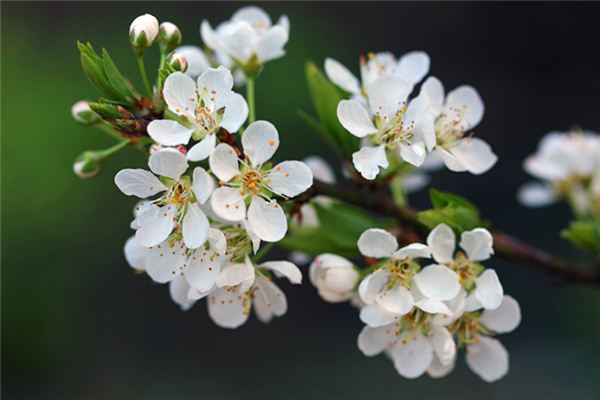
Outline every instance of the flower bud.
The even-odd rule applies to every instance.
[[[73,118],[78,122],[83,125],[94,125],[100,121],[100,116],[91,109],[88,102],[83,100],[77,102],[72,106],[71,111]]]
[[[91,178],[97,175],[101,171],[102,167],[102,162],[105,158],[101,152],[93,151],[84,151],[81,155],[77,157],[73,165],[73,170],[75,174],[79,177],[83,179]]]
[[[130,40],[136,54],[136,55],[140,56],[144,54],[147,48],[151,47],[154,42],[157,38],[159,31],[159,27],[158,20],[153,16],[149,14],[145,14],[134,19],[130,26],[129,34]]]
[[[181,32],[178,27],[174,24],[170,22],[164,22],[160,24],[159,35],[159,44],[165,53],[171,52],[176,47],[181,44],[182,38]]]
[[[326,301],[334,303],[348,300],[353,297],[353,291],[359,279],[359,274],[354,268],[353,264],[348,260],[342,257],[332,254],[320,254],[313,262],[310,267],[310,279],[312,283],[317,289],[320,296]]]
[[[168,65],[176,71],[179,71],[184,72],[187,70],[188,66],[187,60],[182,54],[176,53],[172,53],[169,57],[167,61]]]

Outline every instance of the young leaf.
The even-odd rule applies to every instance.
[[[103,65],[105,74],[108,81],[112,86],[112,87],[121,97],[126,99],[128,98],[130,99],[135,97],[131,90],[130,86],[128,82],[122,75],[112,60],[107,51],[103,48]]]
[[[436,190],[432,188],[430,191],[430,198],[434,208],[429,210],[423,211],[418,213],[418,217],[419,221],[431,229],[440,224],[445,223],[458,233],[473,229],[487,224],[481,221],[477,207],[472,203],[464,198],[453,194]]]
[[[590,220],[584,220],[572,221],[569,227],[565,229],[561,232],[561,237],[569,241],[577,247],[590,252],[597,257],[600,257],[600,220],[588,219]]]

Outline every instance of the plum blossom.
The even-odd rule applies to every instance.
[[[325,72],[330,80],[339,87],[355,97],[368,97],[369,90],[371,86],[379,77],[388,75],[397,76],[409,84],[410,88],[409,92],[412,91],[412,87],[423,79],[429,71],[430,63],[429,57],[425,52],[419,51],[413,51],[397,58],[390,52],[369,53],[367,57],[361,57],[360,62],[360,69],[361,81],[344,66],[336,60],[328,57],[325,61]]]
[[[154,120],[148,125],[147,130],[151,138],[160,145],[166,146],[187,145],[191,138],[198,142],[190,148],[186,157],[191,161],[200,161],[206,159],[215,148],[217,140],[217,134],[221,128],[231,133],[236,132],[248,117],[248,107],[244,97],[232,91],[233,85],[233,78],[229,70],[221,66],[217,68],[208,68],[198,77],[196,84],[193,79],[181,72],[176,72],[168,76],[165,82],[163,93],[166,103],[170,111],[179,117],[179,121],[169,120]]]
[[[320,296],[326,301],[334,303],[346,301],[354,297],[354,291],[359,279],[359,274],[352,263],[348,260],[338,255],[325,253],[317,256],[310,266],[309,273],[309,277],[311,282],[317,289]]]
[[[267,12],[256,6],[248,6],[240,9],[228,20],[218,25],[215,30],[206,20],[201,23],[201,35],[204,42],[209,48],[219,53],[224,54],[240,65],[248,72],[256,73],[258,68],[266,62],[282,57],[285,53],[284,47],[289,37],[289,19],[283,15],[274,26]]]
[[[247,320],[252,308],[260,322],[268,323],[275,317],[279,317],[285,314],[287,310],[287,303],[285,295],[272,279],[272,275],[279,277],[285,277],[293,284],[300,284],[302,280],[302,275],[299,269],[289,261],[269,261],[256,266],[247,257],[242,263],[229,263],[223,267],[216,281],[216,289],[210,293],[207,303],[209,315],[214,322],[221,327],[233,329],[243,325]]]
[[[403,160],[415,166],[419,166],[424,162],[428,149],[432,149],[435,145],[432,114],[428,112],[428,97],[424,95],[416,98],[407,103],[407,98],[413,88],[401,78],[394,75],[385,75],[380,77],[371,84],[369,91],[368,106],[366,107],[357,100],[343,100],[338,104],[337,111],[338,119],[345,129],[355,136],[361,138],[366,145],[352,155],[353,163],[357,171],[366,179],[373,180],[379,173],[381,168],[386,169],[389,165],[388,154],[394,154]]]
[[[175,149],[163,149],[152,154],[149,158],[150,171],[142,169],[123,169],[117,173],[114,180],[118,188],[128,196],[132,195],[142,199],[148,199],[160,193],[158,197],[143,203],[143,208],[133,223],[136,229],[136,238],[141,245],[147,247],[157,246],[169,238],[181,238],[187,248],[196,249],[203,245],[209,234],[209,222],[200,206],[206,202],[210,196],[214,187],[213,179],[202,167],[196,167],[193,171],[193,177],[183,176],[188,167],[186,157]]]
[[[466,136],[482,119],[484,111],[484,105],[478,92],[471,86],[463,85],[444,95],[444,88],[441,82],[435,77],[429,77],[422,85],[419,97],[425,97],[429,105],[429,111],[434,118],[435,140],[435,146],[436,150],[448,169],[457,172],[467,171],[473,174],[479,175],[489,170],[497,162],[497,157],[486,142],[471,135]]]
[[[554,202],[561,198],[567,198],[575,208],[577,212],[584,213],[592,210],[596,207],[600,208],[600,152],[600,134],[589,131],[575,131],[571,132],[550,132],[540,142],[536,153],[526,159],[523,166],[526,172],[540,180],[527,183],[518,191],[518,200],[526,206],[533,207],[545,206]]]
[[[382,260],[377,264],[377,269],[362,280],[358,288],[360,297],[365,304],[360,313],[361,320],[371,327],[377,327],[387,325],[398,320],[404,315],[412,311],[414,307],[429,312],[449,312],[443,302],[450,300],[458,294],[460,289],[459,278],[455,272],[446,266],[433,264],[422,268],[416,258],[431,258],[431,251],[428,246],[418,243],[413,243],[399,249],[396,238],[388,232],[382,229],[375,228],[365,231],[358,240],[358,248],[363,256]]]
[[[284,161],[273,167],[268,161],[279,147],[279,137],[276,128],[268,121],[256,121],[247,127],[241,139],[244,152],[244,159],[239,159],[235,149],[231,145],[220,143],[209,157],[209,164],[212,172],[219,179],[222,186],[216,189],[211,198],[211,206],[216,215],[228,221],[241,221],[247,218],[250,229],[262,240],[272,242],[282,239],[287,231],[287,219],[285,213],[275,199],[271,199],[273,193],[285,197],[294,197],[302,193],[312,185],[313,178],[310,170],[302,161]]]
[[[500,306],[503,296],[503,288],[494,269],[485,269],[479,262],[489,259],[494,252],[493,247],[493,238],[489,231],[483,228],[478,228],[461,233],[460,246],[462,250],[455,253],[456,236],[451,228],[445,224],[439,224],[428,235],[427,242],[435,261],[442,265],[446,265],[458,274],[461,285],[470,291],[466,301],[466,312],[481,308],[494,309]]]

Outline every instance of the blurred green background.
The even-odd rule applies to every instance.
[[[118,192],[111,179],[121,167],[143,167],[144,157],[131,149],[117,154],[97,179],[81,181],[71,173],[72,161],[82,150],[109,147],[111,138],[76,124],[70,117],[70,106],[79,99],[93,99],[96,94],[81,72],[75,40],[90,40],[97,48],[106,47],[123,72],[139,83],[127,36],[129,22],[146,11],[180,26],[186,44],[200,44],[198,25],[204,17],[215,24],[229,17],[242,3],[93,3],[2,3],[1,130],[2,136],[2,395],[8,399],[199,399],[257,398],[262,399],[347,398],[524,399],[598,399],[600,391],[600,298],[598,289],[558,285],[540,274],[493,259],[488,265],[497,269],[507,291],[520,301],[524,318],[519,330],[501,338],[511,355],[511,373],[497,384],[485,384],[469,372],[461,359],[455,372],[443,380],[399,378],[386,357],[364,358],[355,345],[361,323],[351,306],[324,304],[307,281],[299,288],[282,283],[290,304],[288,314],[266,326],[253,319],[238,331],[219,329],[209,320],[203,302],[184,314],[169,299],[167,289],[131,272],[121,254],[134,201]],[[600,127],[600,4],[422,3],[261,3],[274,19],[287,13],[292,25],[287,57],[269,64],[257,84],[258,117],[273,121],[283,137],[278,159],[319,154],[338,164],[321,139],[304,126],[296,114],[297,109],[311,110],[302,67],[309,58],[321,64],[327,55],[337,58],[357,72],[357,57],[369,51],[390,50],[399,55],[414,48],[427,51],[432,57],[431,73],[441,78],[448,88],[467,82],[478,88],[486,103],[486,115],[477,133],[490,142],[501,159],[492,171],[481,177],[443,172],[435,174],[433,186],[462,194],[480,205],[484,217],[495,222],[495,226],[571,257],[582,257],[556,236],[570,216],[562,204],[537,211],[519,207],[514,194],[519,185],[528,180],[520,165],[544,133],[576,124],[597,131]],[[411,197],[415,206],[428,207],[425,192]]]

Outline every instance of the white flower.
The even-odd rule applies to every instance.
[[[294,197],[308,189],[312,184],[312,173],[304,163],[299,161],[284,161],[273,167],[267,162],[275,152],[279,145],[278,132],[272,124],[266,121],[256,121],[247,127],[241,139],[246,159],[240,160],[234,148],[224,143],[218,145],[208,159],[212,173],[219,178],[223,186],[216,189],[211,198],[211,206],[216,215],[228,221],[241,221],[247,218],[252,230],[261,240],[272,242],[282,239],[287,230],[287,217],[276,200],[270,198],[272,193],[286,197]]]
[[[158,36],[159,32],[159,24],[157,19],[153,16],[149,14],[144,14],[134,19],[130,25],[129,32],[130,41],[138,53],[142,54],[149,47],[152,45]]]
[[[503,297],[503,288],[495,271],[491,269],[486,269],[480,273],[483,268],[478,262],[486,260],[494,253],[493,246],[493,238],[489,231],[483,228],[478,228],[461,233],[460,247],[465,251],[454,255],[456,239],[455,235],[451,228],[445,224],[440,224],[433,229],[428,236],[427,243],[435,260],[439,263],[448,266],[458,273],[461,278],[461,284],[469,286],[474,284],[474,288],[466,300],[466,312],[481,308],[492,309],[499,307]]]
[[[531,175],[541,180],[541,182],[530,182],[521,187],[518,193],[519,201],[526,206],[533,207],[545,206],[554,202],[560,198],[569,198],[579,212],[585,212],[594,206],[591,202],[587,191],[591,190],[592,196],[600,200],[600,196],[597,189],[594,195],[594,181],[599,181],[600,171],[600,134],[588,131],[563,133],[559,132],[552,132],[546,135],[540,142],[536,153],[528,157],[524,163],[524,169]]]
[[[165,146],[174,146],[188,143],[191,138],[200,142],[191,147],[187,155],[188,159],[192,161],[198,161],[206,159],[214,149],[217,141],[216,134],[222,128],[232,133],[237,131],[248,117],[248,107],[244,97],[232,91],[233,79],[228,69],[221,67],[215,69],[211,68],[204,71],[195,83],[192,78],[181,72],[176,72],[168,76],[165,82],[163,94],[169,110],[181,118],[181,122],[170,120],[154,120],[148,125],[147,132],[155,142]]]
[[[149,165],[151,172],[141,169],[125,169],[118,172],[115,177],[115,182],[118,188],[126,195],[132,195],[144,199],[149,198],[157,194],[162,193],[159,197],[146,203],[143,211],[136,219],[135,224],[137,228],[136,237],[141,245],[148,247],[155,246],[166,240],[173,232],[177,235],[181,234],[186,247],[193,249],[198,248],[203,245],[208,236],[209,222],[199,205],[206,203],[214,187],[214,181],[203,168],[197,166],[193,172],[193,179],[182,175],[189,168],[185,157],[175,149],[165,149],[152,154],[149,159]],[[158,179],[154,174],[163,178]]]
[[[203,72],[211,67],[211,64],[205,53],[197,46],[189,45],[177,47],[174,51],[175,53],[180,55],[184,57],[187,61],[188,67],[185,73],[193,79],[197,79]]]
[[[244,263],[228,264],[223,267],[216,282],[217,288],[208,296],[208,310],[210,318],[218,325],[225,328],[236,328],[244,324],[249,316],[252,308],[260,321],[267,323],[275,316],[279,317],[285,314],[287,310],[287,302],[284,294],[273,282],[269,275],[273,274],[278,277],[286,277],[292,284],[300,284],[302,279],[301,271],[293,264],[287,261],[269,261],[255,267],[247,257]]]
[[[225,54],[241,65],[246,67],[256,63],[258,67],[268,61],[282,57],[285,53],[284,48],[289,36],[289,21],[285,15],[280,18],[276,25],[272,25],[270,17],[261,9],[255,6],[248,6],[237,11],[230,20],[222,23],[214,30],[206,20],[201,23],[201,33],[204,43],[214,51]]]
[[[373,146],[365,146],[353,154],[353,162],[356,169],[366,179],[372,180],[377,176],[381,168],[387,168],[389,164],[385,150],[394,151],[403,160],[415,166],[420,166],[425,159],[427,150],[433,148],[435,141],[432,116],[428,111],[428,96],[420,96],[412,100],[407,104],[407,99],[412,87],[401,78],[391,75],[385,75],[373,82],[369,89],[368,108],[356,100],[343,100],[338,104],[337,115],[340,122],[350,133],[359,138],[366,138]]]
[[[408,313],[415,307],[427,312],[435,312],[450,313],[443,302],[452,299],[460,292],[459,276],[449,268],[443,265],[430,265],[422,268],[415,258],[431,258],[431,250],[424,244],[414,243],[399,249],[396,238],[386,231],[381,229],[369,229],[362,234],[358,241],[359,251],[366,257],[384,259],[376,271],[370,274],[362,280],[359,286],[359,295],[366,306],[361,310],[360,317],[363,322],[372,327],[376,327],[386,325],[396,321],[399,317]]]
[[[424,78],[429,71],[430,61],[429,56],[425,53],[421,51],[415,51],[405,54],[398,59],[390,52],[370,53],[367,58],[361,58],[360,67],[362,84],[345,66],[330,57],[325,60],[325,71],[329,79],[338,86],[347,92],[355,96],[362,96],[367,97],[370,92],[370,87],[380,76],[391,75],[401,78],[410,85],[411,91],[413,86]]]
[[[326,301],[334,303],[349,300],[354,296],[354,290],[359,278],[359,273],[355,270],[353,264],[348,260],[335,254],[320,254],[313,262],[310,266],[309,275],[311,283],[317,288],[320,296]]]
[[[477,91],[471,86],[460,86],[444,96],[444,88],[441,82],[435,77],[430,77],[423,83],[419,97],[423,96],[428,99],[430,113],[435,119],[436,150],[448,168],[453,171],[460,172],[467,171],[473,174],[482,174],[491,168],[497,161],[497,157],[486,142],[478,138],[466,137],[467,132],[472,130],[482,119],[484,111],[484,105]]]

